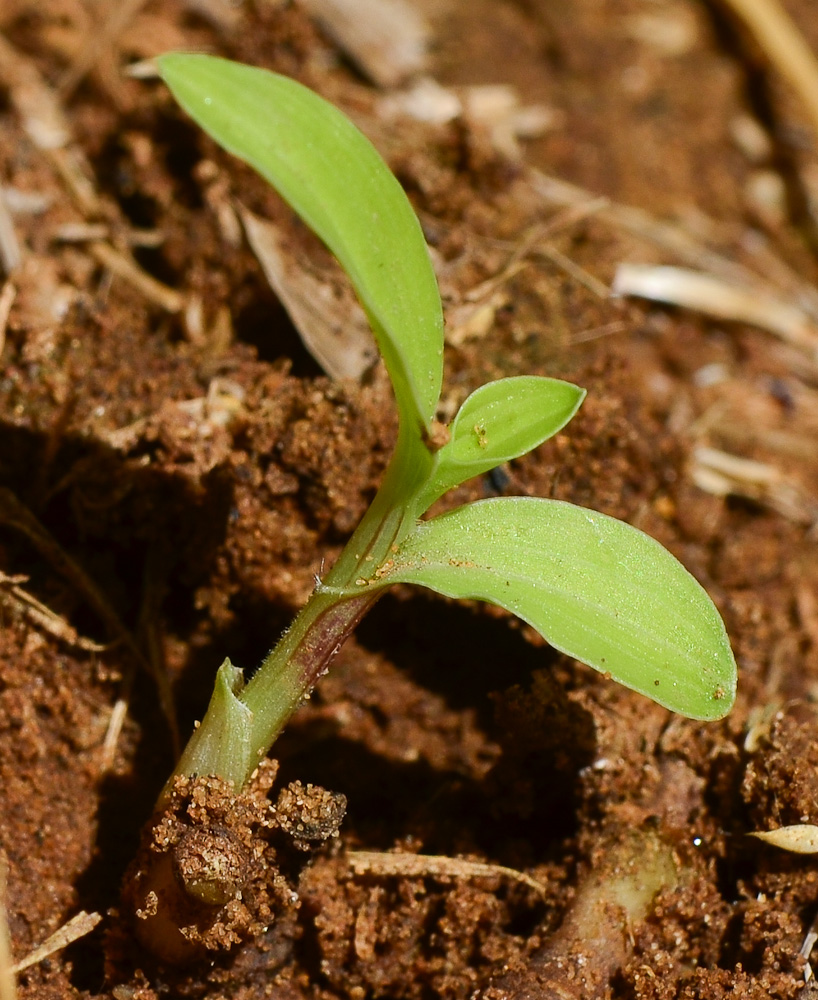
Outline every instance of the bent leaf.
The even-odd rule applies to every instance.
[[[436,468],[420,499],[419,510],[424,511],[446,491],[505,462],[524,455],[562,429],[576,413],[586,394],[584,390],[566,381],[536,376],[520,376],[501,379],[480,387],[466,399],[452,422],[449,442],[436,452]]]
[[[716,719],[728,714],[735,697],[736,667],[722,620],[706,592],[673,556],[652,538],[621,521],[563,502],[534,498],[512,497],[479,501],[417,525],[373,583],[380,585],[398,582],[420,584],[450,597],[482,599],[510,610],[537,629],[554,647],[588,664],[672,710],[696,719]]]
[[[443,319],[437,283],[420,225],[403,190],[371,143],[338,109],[296,81],[264,70],[206,55],[173,53],[157,58],[160,73],[178,102],[220,145],[256,169],[330,248],[348,275],[369,318],[393,384],[402,419],[410,421],[416,431],[429,425],[437,405],[442,381]]]

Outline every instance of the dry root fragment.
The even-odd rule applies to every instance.
[[[540,1000],[599,1000],[610,995],[610,976],[624,964],[631,947],[633,929],[646,919],[658,893],[676,886],[680,877],[673,849],[656,831],[634,830],[604,843],[600,849],[594,867],[580,883],[574,900],[561,925],[545,946],[534,952],[524,970],[502,974],[480,995],[480,1000],[525,1000],[535,996]]]
[[[343,797],[295,782],[283,790],[275,807],[266,796],[278,771],[276,763],[264,761],[245,790],[236,795],[230,784],[216,777],[193,778],[182,776],[175,779],[164,809],[146,828],[138,855],[125,880],[124,901],[127,911],[134,915],[134,929],[138,940],[162,962],[177,965],[193,961],[209,952],[225,951],[240,942],[261,935],[281,912],[298,904],[296,881],[308,858],[297,853],[335,836],[346,806]]]

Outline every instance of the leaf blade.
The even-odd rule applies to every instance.
[[[437,284],[420,224],[402,188],[367,138],[334,106],[294,80],[261,69],[206,55],[171,53],[157,58],[161,76],[181,106],[222,146],[258,171],[330,248],[348,274],[370,320],[392,380],[402,417],[426,428],[432,420],[442,384],[443,320]]]
[[[672,710],[697,719],[718,719],[728,713],[735,697],[736,667],[722,620],[705,591],[674,557],[653,539],[621,521],[561,501],[516,497],[478,501],[417,525],[379,577],[378,584],[403,582],[419,584],[454,598],[477,598],[501,605],[532,625],[556,648],[588,664]]]
[[[424,512],[443,493],[469,479],[487,472],[501,464],[526,454],[562,429],[574,416],[586,395],[584,390],[566,381],[538,376],[515,376],[501,379],[479,387],[463,403],[451,424],[449,442],[436,452],[436,466],[431,478],[420,499],[419,509]]]

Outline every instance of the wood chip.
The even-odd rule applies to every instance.
[[[18,973],[40,962],[91,932],[102,920],[102,916],[96,912],[80,911],[51,935],[39,946],[13,966],[13,972]]]
[[[818,853],[818,826],[807,824],[798,824],[764,832],[753,832],[748,835],[765,842],[793,853],[806,854]]]
[[[0,292],[0,354],[1,356],[5,343],[5,338],[10,311],[16,295],[16,287],[10,282],[6,282]]]
[[[750,324],[769,331],[790,343],[814,352],[818,351],[818,328],[798,306],[774,297],[762,289],[730,283],[716,276],[680,267],[622,264],[617,269],[612,288],[613,295],[634,296],[690,309],[717,319]]]
[[[423,72],[425,68],[429,29],[416,8],[404,0],[300,0],[301,4],[322,26],[327,33],[372,82],[385,89],[398,86],[412,76]]]
[[[327,374],[336,379],[349,378],[359,381],[377,360],[377,349],[365,315],[340,267],[334,264],[322,273],[309,269],[295,252],[280,229],[273,223],[241,208],[239,212],[250,244],[272,288],[287,310],[307,349]]]
[[[809,982],[813,977],[813,971],[809,959],[813,948],[818,940],[818,913],[812,921],[798,954],[805,959],[804,978],[805,982]]]

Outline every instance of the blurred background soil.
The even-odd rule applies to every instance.
[[[81,910],[101,917],[92,931],[18,973],[20,998],[317,998],[616,997],[631,1000],[807,997],[803,944],[818,909],[816,862],[747,838],[749,832],[818,820],[818,268],[818,138],[806,106],[724,0],[420,0],[410,5],[271,0],[0,0],[0,846],[7,871],[5,902],[14,960],[22,959]],[[252,671],[312,589],[372,498],[395,436],[390,386],[357,323],[349,292],[323,250],[257,176],[216,148],[175,106],[145,60],[176,48],[210,51],[293,75],[341,106],[375,142],[411,196],[433,253],[447,312],[446,378],[439,417],[448,421],[473,387],[501,375],[536,372],[575,380],[590,392],[577,419],[536,453],[458,489],[446,504],[503,493],[559,497],[626,519],[661,540],[708,589],[726,619],[741,673],[736,710],[720,724],[686,722],[556,653],[506,613],[399,588],[378,604],[276,746],[281,779],[319,783],[349,798],[340,840],[304,876],[299,910],[237,953],[181,972],[159,968],[131,945],[118,913],[121,879],[179,745],[204,711],[222,657]],[[652,844],[673,855],[672,871],[628,918],[615,904],[580,922],[581,904],[625,870],[651,884]],[[355,867],[349,850],[443,856],[515,868],[537,881],[541,892],[493,871],[390,872],[388,860]],[[698,272],[716,287],[708,306],[687,299],[677,270],[665,305],[631,293],[662,265]],[[785,2],[807,43],[818,50],[818,23],[811,0]],[[274,293],[264,273],[277,263],[287,290]]]

